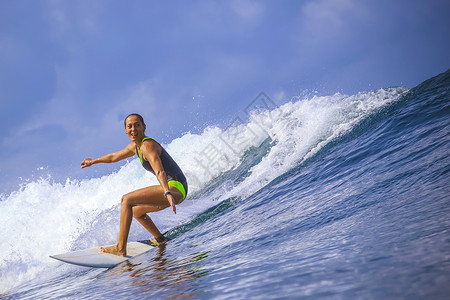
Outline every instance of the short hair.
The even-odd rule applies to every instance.
[[[128,115],[124,120],[124,125],[126,128],[126,120],[129,118],[127,117],[134,116],[138,117],[140,121],[141,121],[144,126],[146,126],[146,125],[143,118],[140,114],[134,113],[132,113]]]

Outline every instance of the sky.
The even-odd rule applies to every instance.
[[[201,133],[207,125],[225,126],[262,91],[279,105],[299,95],[311,93],[330,95],[337,93],[351,94],[392,86],[413,87],[425,80],[447,70],[450,66],[450,2],[446,0],[303,0],[155,1],[50,0],[33,1],[0,0],[0,194],[4,195],[18,189],[19,184],[50,174],[56,181],[71,177],[98,176],[113,169],[108,166],[85,173],[80,172],[80,163],[86,157],[95,157],[124,148],[129,142],[123,127],[123,118],[131,112],[141,113],[147,121],[147,134],[166,144],[187,132]]]

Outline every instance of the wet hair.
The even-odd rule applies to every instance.
[[[124,125],[126,128],[126,121],[130,116],[134,116],[138,117],[138,118],[142,123],[144,126],[145,128],[146,126],[146,125],[143,118],[140,114],[134,113],[130,114],[124,119]]]

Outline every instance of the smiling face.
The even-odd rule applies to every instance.
[[[125,123],[125,129],[128,136],[131,140],[131,141],[140,143],[145,136],[145,131],[146,127],[145,125],[137,115],[131,115],[126,118]]]

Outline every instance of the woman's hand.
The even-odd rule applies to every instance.
[[[168,194],[166,198],[168,201],[170,205],[171,206],[174,213],[175,215],[176,213],[176,207],[174,203],[174,199],[175,200],[172,194]]]
[[[81,164],[81,168],[89,167],[90,166],[94,164],[94,160],[89,158],[86,158]]]

